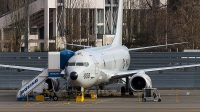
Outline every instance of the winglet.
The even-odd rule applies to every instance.
[[[112,46],[121,45],[122,45],[122,34],[123,20],[123,0],[119,0],[118,13],[117,21],[116,32],[115,37],[113,41]]]

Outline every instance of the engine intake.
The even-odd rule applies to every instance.
[[[132,79],[131,84],[132,88],[134,88],[136,90],[141,90],[146,87],[146,82],[144,78],[140,77],[136,77]]]
[[[147,88],[152,88],[152,83],[150,77],[143,72],[140,72],[136,74],[131,77],[129,81],[130,82],[129,85],[132,90],[136,91],[140,91],[144,88],[149,87]]]

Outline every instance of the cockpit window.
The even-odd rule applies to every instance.
[[[87,62],[70,62],[69,61],[68,66],[83,66],[88,67],[89,65],[89,63]]]
[[[83,62],[78,62],[77,61],[76,66],[84,66]]]
[[[89,63],[88,62],[84,62],[84,66],[87,67],[89,66]]]
[[[71,62],[67,64],[69,65],[67,66],[75,66],[75,62]]]

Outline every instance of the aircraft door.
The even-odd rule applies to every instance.
[[[97,61],[94,57],[95,56],[90,55],[90,56],[92,59],[94,63],[95,67],[95,76],[98,75],[99,67],[99,65]]]

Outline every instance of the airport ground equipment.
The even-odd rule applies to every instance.
[[[75,92],[71,86],[66,82],[61,86],[60,87],[60,88],[58,92],[57,93],[58,98],[60,98],[67,99],[68,97],[68,101],[74,97],[75,96]],[[48,94],[49,94],[49,93],[48,92]]]
[[[158,88],[144,88],[142,92],[142,100],[143,102],[150,101],[156,101],[161,102],[160,94],[157,89]]]
[[[17,94],[17,100],[21,100],[25,99],[30,98],[34,99],[34,94],[37,93],[43,93],[44,88],[45,89],[45,93],[49,96],[55,101],[58,100],[58,95],[57,97],[56,93],[59,89],[59,82],[58,78],[63,77],[65,76],[61,76],[61,71],[65,68],[64,64],[65,65],[70,57],[74,55],[74,52],[73,52],[69,50],[64,50],[60,52],[49,52],[48,55],[48,68],[46,68],[42,70],[39,70],[42,72],[35,77],[31,80],[23,82],[22,80],[22,86],[19,90]],[[53,92],[53,96],[52,94]]]
[[[35,100],[36,101],[44,101],[44,96],[42,95],[36,95]]]
[[[43,95],[45,99],[49,98],[50,100],[53,99],[55,101],[59,100],[58,99],[58,98],[57,94],[55,92],[51,92],[47,89],[44,89],[44,92],[41,94],[39,95]]]
[[[43,82],[48,78],[48,69],[44,69],[44,70],[31,80],[29,81],[20,88],[17,94],[17,100],[27,99],[27,95],[29,95],[31,91]]]
[[[48,75],[48,69],[44,69],[44,70],[31,80],[29,81],[23,82],[22,80],[22,86],[19,90],[17,94],[17,100],[23,100],[27,99],[27,95],[29,99],[34,99],[34,95],[36,94],[36,95],[44,92],[42,91],[45,90],[45,92],[48,96],[53,93],[53,95],[51,95],[51,97],[54,101],[58,100],[58,98],[56,94],[56,93],[59,89],[58,86],[59,88],[59,83],[58,79],[54,78],[49,78]]]

